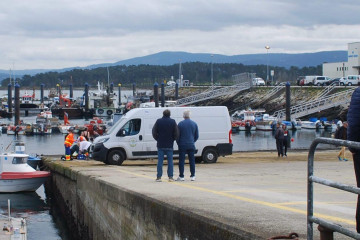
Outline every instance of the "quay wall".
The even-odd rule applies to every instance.
[[[54,207],[59,209],[74,239],[179,239],[261,239],[258,237],[222,223],[174,206],[156,199],[151,198],[140,193],[134,192],[117,185],[109,181],[110,177],[106,175],[106,171],[103,171],[102,176],[95,174],[96,170],[87,168],[82,169],[74,168],[70,165],[66,165],[59,161],[54,161],[44,160],[45,165],[51,170],[52,174],[51,180],[47,182],[46,187],[51,189]]]

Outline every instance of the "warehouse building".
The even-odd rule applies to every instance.
[[[353,43],[348,43],[348,60],[347,62],[325,63],[323,65],[323,74],[324,76],[328,76],[332,78],[336,78],[345,77],[349,75],[360,75],[360,42],[355,42]]]

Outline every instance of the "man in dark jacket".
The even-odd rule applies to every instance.
[[[158,119],[154,125],[152,131],[153,138],[157,141],[158,155],[157,172],[157,176],[156,181],[161,182],[163,164],[164,156],[165,154],[167,157],[168,164],[167,173],[170,181],[174,181],[173,176],[173,144],[175,140],[177,140],[179,134],[177,125],[174,119],[170,119],[170,110],[166,109],[163,113],[163,117]]]
[[[195,156],[194,158],[196,148],[195,147],[195,143],[199,137],[198,127],[196,123],[190,119],[190,111],[186,109],[183,113],[184,120],[180,122],[178,126],[179,128],[179,139],[177,142],[179,149],[179,176],[177,181],[184,181],[184,173],[185,155],[187,154],[189,159],[190,169],[190,180],[195,182]]]
[[[347,139],[351,141],[360,142],[360,88],[357,88],[352,95],[347,117],[348,126],[347,131]],[[356,177],[357,187],[360,188],[360,149],[349,148],[353,155],[354,168]],[[358,195],[357,205],[356,218],[356,228],[358,233],[360,233],[360,195]]]
[[[284,131],[281,125],[279,124],[281,123],[277,123],[276,127],[277,127],[275,135],[277,151],[278,153],[278,157],[283,157],[283,147],[284,135]]]

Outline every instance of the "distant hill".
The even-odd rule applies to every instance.
[[[180,62],[209,62],[213,61],[215,63],[240,63],[246,65],[266,65],[268,60],[269,66],[275,66],[289,68],[293,66],[301,68],[305,67],[322,65],[325,62],[338,62],[347,61],[347,51],[323,51],[325,52],[289,54],[279,53],[259,54],[251,54],[227,56],[226,55],[214,54],[212,58],[210,53],[198,53],[176,52],[161,52],[141,57],[138,57],[120,61],[113,63],[107,63],[92,65],[85,67],[79,67],[59,69],[41,69],[19,70],[14,71],[17,77],[27,74],[32,75],[39,73],[52,71],[63,72],[75,69],[91,69],[101,67],[120,65],[138,65],[142,64],[157,65],[172,65]],[[0,70],[0,80],[2,80],[9,77],[9,70]]]
[[[269,66],[275,66],[289,68],[295,66],[300,68],[304,67],[321,65],[325,62],[336,62],[347,61],[347,51],[327,51],[325,52],[290,54],[276,53],[262,54],[252,54],[228,56],[215,54],[211,58],[211,54],[201,53],[171,52],[162,52],[142,57],[134,58],[117,62],[111,65],[136,65],[140,64],[161,65],[170,65],[181,62],[209,62],[213,61],[215,63],[241,63],[245,65],[266,65],[268,57]],[[107,65],[91,65],[90,67],[102,67]]]

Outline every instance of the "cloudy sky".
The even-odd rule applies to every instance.
[[[328,1],[324,0],[175,0],[44,0],[0,0],[0,69],[44,69],[80,66],[84,67],[92,64],[109,63],[164,51],[184,51],[194,53],[209,53],[229,55],[260,53],[266,53],[265,45],[271,46],[269,53],[298,53],[331,50],[347,50],[347,43],[360,41],[360,0]]]

